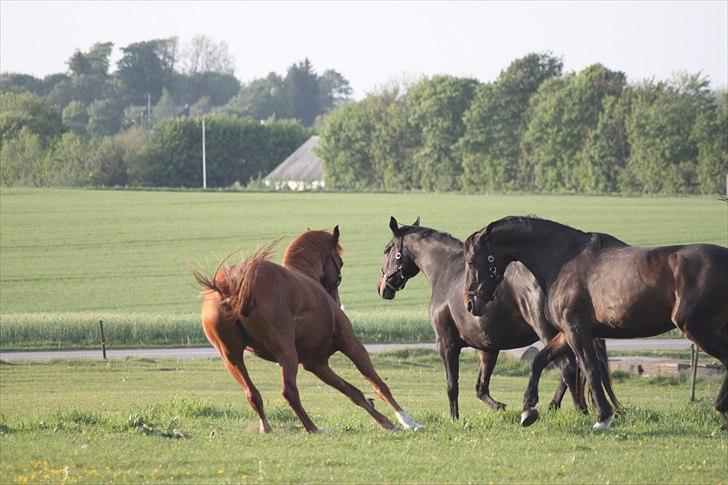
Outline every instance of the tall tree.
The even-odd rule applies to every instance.
[[[242,86],[238,94],[228,102],[224,109],[228,112],[237,114],[244,117],[250,117],[256,120],[263,120],[270,117],[285,118],[292,116],[289,106],[285,80],[276,73],[271,72],[264,78],[256,79]]]
[[[495,191],[519,187],[519,172],[520,144],[521,138],[527,127],[529,100],[543,82],[561,74],[562,60],[548,53],[540,54],[532,53],[514,61],[502,72],[494,83],[479,86],[472,104],[464,116],[465,130],[461,143],[463,158],[463,184],[466,189]]]
[[[125,89],[129,102],[139,104],[145,104],[147,100],[147,94],[151,96],[152,102],[156,103],[165,87],[171,88],[173,79],[177,48],[177,38],[166,38],[134,43],[122,48],[123,57],[117,62],[117,75]]]
[[[588,138],[590,131],[596,128],[603,106],[604,99],[609,96],[619,97],[625,84],[625,76],[622,72],[610,70],[599,64],[595,64],[586,68],[577,74],[551,80],[543,83],[535,95],[531,104],[529,127],[523,137],[523,156],[526,163],[523,172],[527,183],[532,181],[531,188],[538,190],[584,190],[583,181],[579,180],[577,167],[581,152]]]
[[[461,188],[461,179],[462,167],[456,145],[464,131],[463,115],[470,106],[478,84],[476,80],[446,76],[434,76],[411,87],[406,97],[412,125],[421,132],[421,146],[413,153],[422,177],[422,187],[428,190],[449,191]]]
[[[292,116],[300,120],[307,126],[311,126],[318,115],[322,114],[321,94],[317,75],[314,70],[312,65],[308,58],[301,62],[290,66],[285,79]]]
[[[324,113],[336,108],[351,99],[352,89],[347,79],[340,73],[332,69],[328,69],[318,78],[320,97],[321,95],[321,108]]]
[[[204,35],[196,35],[181,49],[180,60],[182,71],[187,74],[194,74],[210,72],[232,75],[234,74],[234,61],[232,56],[229,52],[228,44],[224,41],[217,42],[213,39]]]

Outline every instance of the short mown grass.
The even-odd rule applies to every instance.
[[[620,376],[615,389],[626,410],[606,433],[594,433],[590,427],[594,418],[577,413],[566,398],[560,411],[548,412],[543,409],[556,385],[556,373],[547,370],[541,388],[542,419],[527,430],[518,426],[520,402],[526,381],[521,364],[502,357],[490,387],[494,397],[508,405],[502,412],[489,411],[473,394],[477,363],[475,353],[463,353],[460,384],[461,421],[452,423],[449,416],[442,364],[434,352],[420,349],[373,355],[374,363],[400,403],[428,429],[421,433],[381,431],[362,410],[303,370],[298,378],[302,401],[315,423],[329,431],[326,435],[308,436],[280,394],[279,370],[276,365],[251,358],[246,360],[252,377],[262,394],[274,432],[270,435],[258,435],[256,419],[241,390],[218,359],[195,360],[131,360],[107,362],[59,361],[47,364],[0,364],[0,483],[32,483],[63,480],[83,483],[180,481],[186,483],[272,482],[369,482],[694,483],[726,483],[728,472],[728,434],[719,431],[721,420],[711,405],[720,383],[715,377],[698,380],[698,402],[689,403],[688,382],[659,382],[632,376]],[[372,390],[348,360],[336,355],[331,364],[342,376],[373,397]],[[377,399],[376,408],[394,420],[393,412]]]

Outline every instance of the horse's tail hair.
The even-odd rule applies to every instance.
[[[267,260],[281,239],[280,238],[261,247],[239,264],[231,267],[224,266],[225,261],[231,256],[226,257],[220,264],[210,279],[199,270],[193,267],[193,276],[204,291],[213,291],[220,294],[222,302],[223,311],[233,320],[250,315],[254,304],[251,294],[254,284],[257,279],[260,265]]]
[[[607,394],[616,413],[620,414],[624,412],[624,408],[617,398],[613,389],[611,374],[605,340],[603,339],[594,339],[593,343],[597,359],[598,368],[601,384]],[[580,385],[586,381],[584,372],[579,365],[578,376]],[[590,403],[592,407],[596,407],[596,403],[590,387],[588,393]]]

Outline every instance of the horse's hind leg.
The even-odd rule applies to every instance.
[[[221,356],[229,372],[243,388],[249,403],[259,418],[259,429],[261,433],[267,433],[271,431],[271,427],[265,415],[261,395],[251,380],[244,364],[243,356],[245,344],[244,330],[232,322],[222,320],[216,305],[211,304],[203,306],[203,329],[209,341]]]
[[[411,416],[401,408],[392,395],[388,387],[378,375],[364,346],[357,340],[352,331],[350,336],[344,339],[340,339],[338,346],[340,351],[350,359],[361,373],[372,385],[377,395],[394,409],[398,420],[405,429],[410,429],[415,431],[424,429],[424,427],[413,420]]]
[[[479,358],[479,370],[475,388],[477,397],[494,410],[499,410],[505,408],[505,404],[497,401],[491,397],[489,390],[490,379],[498,358],[499,350],[477,350]]]
[[[336,374],[330,367],[328,362],[322,362],[314,364],[304,364],[304,368],[310,371],[325,383],[341,392],[348,397],[357,405],[365,409],[377,422],[381,427],[387,430],[395,430],[394,426],[387,418],[377,411],[360,390]]]

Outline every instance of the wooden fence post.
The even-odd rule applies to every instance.
[[[103,359],[105,360],[107,359],[106,352],[106,346],[104,330],[103,321],[100,320],[99,322],[101,338],[102,350]]]
[[[691,368],[692,372],[691,381],[691,393],[690,400],[691,402],[695,401],[695,390],[697,371],[698,360],[698,356],[699,350],[694,343],[691,346]]]

